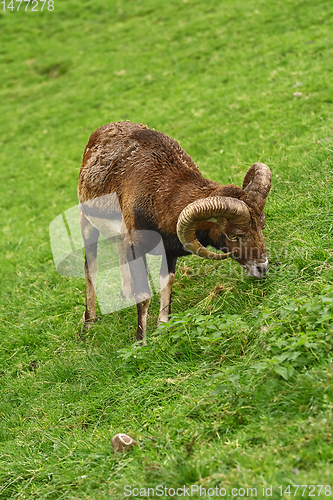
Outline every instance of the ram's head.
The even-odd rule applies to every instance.
[[[231,257],[247,270],[250,275],[261,279],[268,270],[268,263],[265,243],[262,231],[264,227],[265,219],[264,208],[271,184],[271,173],[269,167],[261,163],[255,163],[246,173],[243,183],[244,201],[236,198],[223,196],[215,196],[198,200],[185,207],[178,218],[177,229],[178,238],[187,250],[204,258],[220,260]],[[200,237],[198,235],[203,222],[209,223],[204,239],[206,243],[226,253],[218,254],[209,250],[199,241]]]

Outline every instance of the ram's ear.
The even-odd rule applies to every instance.
[[[262,163],[254,163],[250,168],[246,174],[244,178],[243,185],[243,189],[247,194],[246,204],[252,208],[253,208],[257,215],[261,214],[265,205],[267,197],[269,193],[271,185],[271,172],[268,166]]]

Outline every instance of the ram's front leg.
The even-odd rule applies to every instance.
[[[137,303],[137,328],[136,341],[142,341],[142,345],[147,345],[146,340],[146,334],[147,320],[148,310],[150,302],[150,297],[146,295],[142,295],[140,299],[144,299],[141,302]]]
[[[129,267],[132,280],[133,292],[134,297],[137,304],[137,328],[136,341],[141,341],[142,345],[146,345],[146,334],[147,318],[151,295],[147,271],[146,257],[144,253],[137,252],[137,255],[134,254],[134,250],[131,248],[127,250],[127,260]]]
[[[169,321],[169,317],[171,312],[171,305],[172,287],[175,280],[175,272],[177,257],[167,257],[167,266],[163,261],[162,263],[160,275],[161,297],[160,300],[160,311],[158,319],[158,324],[164,323]]]

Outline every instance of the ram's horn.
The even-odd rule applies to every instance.
[[[177,224],[177,234],[180,241],[187,250],[201,257],[218,260],[222,260],[229,257],[231,253],[223,254],[218,254],[210,251],[199,242],[196,236],[196,227],[200,221],[204,221],[221,222],[223,218],[229,220],[231,223],[240,227],[246,227],[250,220],[250,214],[247,205],[243,202],[235,198],[227,197],[220,197],[211,197],[198,200],[190,204],[183,209],[179,216]]]
[[[247,205],[254,209],[257,215],[261,215],[265,205],[268,194],[270,190],[271,184],[271,172],[268,166],[262,163],[254,163],[250,168],[245,175],[242,188],[247,192],[248,196],[246,200]]]

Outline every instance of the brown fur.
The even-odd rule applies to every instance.
[[[244,190],[234,185],[222,185],[204,178],[190,156],[180,147],[178,143],[162,133],[148,129],[145,125],[126,122],[120,122],[101,126],[91,136],[85,150],[79,177],[78,192],[80,203],[93,199],[97,199],[95,204],[100,212],[98,216],[103,217],[111,207],[105,206],[104,195],[116,192],[127,230],[142,229],[154,230],[162,235],[167,257],[168,274],[174,273],[177,257],[188,254],[179,242],[176,231],[178,217],[185,207],[196,200],[214,196],[223,196],[236,198],[246,203],[248,195]],[[263,220],[249,207],[251,214],[251,221],[248,228],[233,227],[226,219],[220,225],[207,221],[201,222],[197,227],[197,231],[203,232],[210,241],[219,242],[224,234],[243,235],[242,243],[225,241],[226,250],[235,251],[234,259],[245,265],[249,258],[246,254],[255,246],[255,254],[251,259],[260,259],[266,252],[262,234]],[[91,284],[94,280],[87,270],[87,309],[85,315],[86,322],[94,318],[96,313],[92,304],[94,297]],[[138,304],[138,323],[137,338],[144,338],[143,324],[149,303],[145,297],[143,305]],[[84,217],[83,230],[87,232],[88,220]],[[88,254],[88,258],[93,259],[94,248]],[[88,210],[85,206],[84,213],[89,216]],[[171,279],[170,296],[171,300]]]
[[[140,207],[157,228],[166,233],[175,233],[178,217],[183,208],[193,201],[211,196],[228,196],[246,200],[247,195],[242,189],[233,185],[222,186],[215,182],[203,178],[198,168],[188,154],[180,147],[178,143],[162,133],[147,129],[145,125],[139,125],[128,122],[121,122],[102,126],[92,134],[86,147],[80,172],[78,192],[80,203],[113,192],[117,193],[122,212],[128,229],[138,228],[135,220],[134,207]],[[172,211],[165,210],[167,206],[172,207]]]

